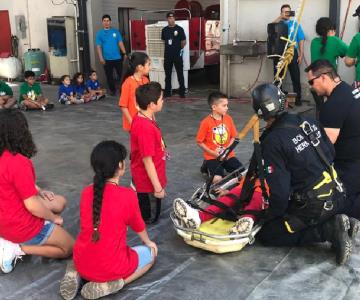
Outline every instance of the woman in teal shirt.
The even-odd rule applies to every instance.
[[[336,36],[335,26],[330,19],[326,17],[322,17],[317,21],[316,28],[316,32],[319,36],[312,40],[310,49],[311,53],[311,63],[317,60],[322,59],[327,59],[337,70],[337,61],[338,57],[343,57],[347,54],[348,46],[341,39]],[[312,92],[316,105],[317,116],[320,108],[323,102],[323,98],[318,96],[312,90]]]

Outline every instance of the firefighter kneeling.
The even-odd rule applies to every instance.
[[[340,213],[345,209],[347,202],[344,189],[332,165],[334,154],[334,149],[321,126],[313,119],[294,114],[287,113],[284,108],[285,101],[282,92],[275,86],[271,84],[264,84],[255,88],[252,94],[253,100],[253,107],[256,113],[267,122],[266,129],[261,137],[261,145],[266,173],[265,177],[270,190],[269,205],[264,224],[257,237],[264,245],[275,246],[299,246],[322,242],[330,242],[336,253],[336,262],[340,265],[344,264],[350,256],[354,240],[359,228],[359,221]]]

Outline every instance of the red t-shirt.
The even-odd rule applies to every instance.
[[[15,243],[23,243],[35,237],[42,229],[44,224],[44,220],[33,215],[27,210],[23,201],[38,194],[35,183],[35,173],[31,160],[20,154],[12,154],[6,150],[0,156],[0,236],[5,239]]]
[[[74,263],[79,274],[85,279],[90,281],[101,282],[111,281],[122,278],[125,279],[135,272],[138,266],[138,254],[126,244],[127,226],[129,226],[136,232],[140,232],[145,229],[145,225],[141,215],[136,194],[132,189],[118,186],[107,182],[104,190],[99,225],[100,240],[96,242],[92,242],[93,226],[92,218],[93,204],[93,185],[86,187],[82,192],[80,204],[80,232],[75,243],[73,254]]]
[[[132,176],[137,192],[142,193],[153,193],[154,189],[149,177],[148,176],[142,159],[145,157],[151,156],[162,188],[165,188],[167,180],[166,175],[166,158],[165,145],[159,128],[156,122],[145,117],[143,117],[136,115],[133,120],[130,133],[131,155],[131,170]]]

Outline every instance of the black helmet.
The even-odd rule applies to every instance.
[[[283,92],[279,88],[272,84],[262,84],[258,86],[253,90],[252,95],[252,102],[253,108],[255,112],[258,116],[263,118],[264,120],[268,120],[269,118],[278,116],[284,111],[285,107],[285,96]]]

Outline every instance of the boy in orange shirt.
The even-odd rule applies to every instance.
[[[236,128],[232,119],[227,113],[228,109],[228,100],[226,95],[220,92],[212,92],[208,98],[208,103],[212,111],[211,114],[202,120],[196,138],[197,143],[204,152],[203,152],[205,167],[209,171],[210,176],[215,175],[213,181],[214,183],[220,181],[225,175],[225,170],[231,172],[243,166],[241,163],[235,156],[234,150],[230,153],[225,162],[221,162],[217,159],[220,154],[234,142],[237,132]]]

